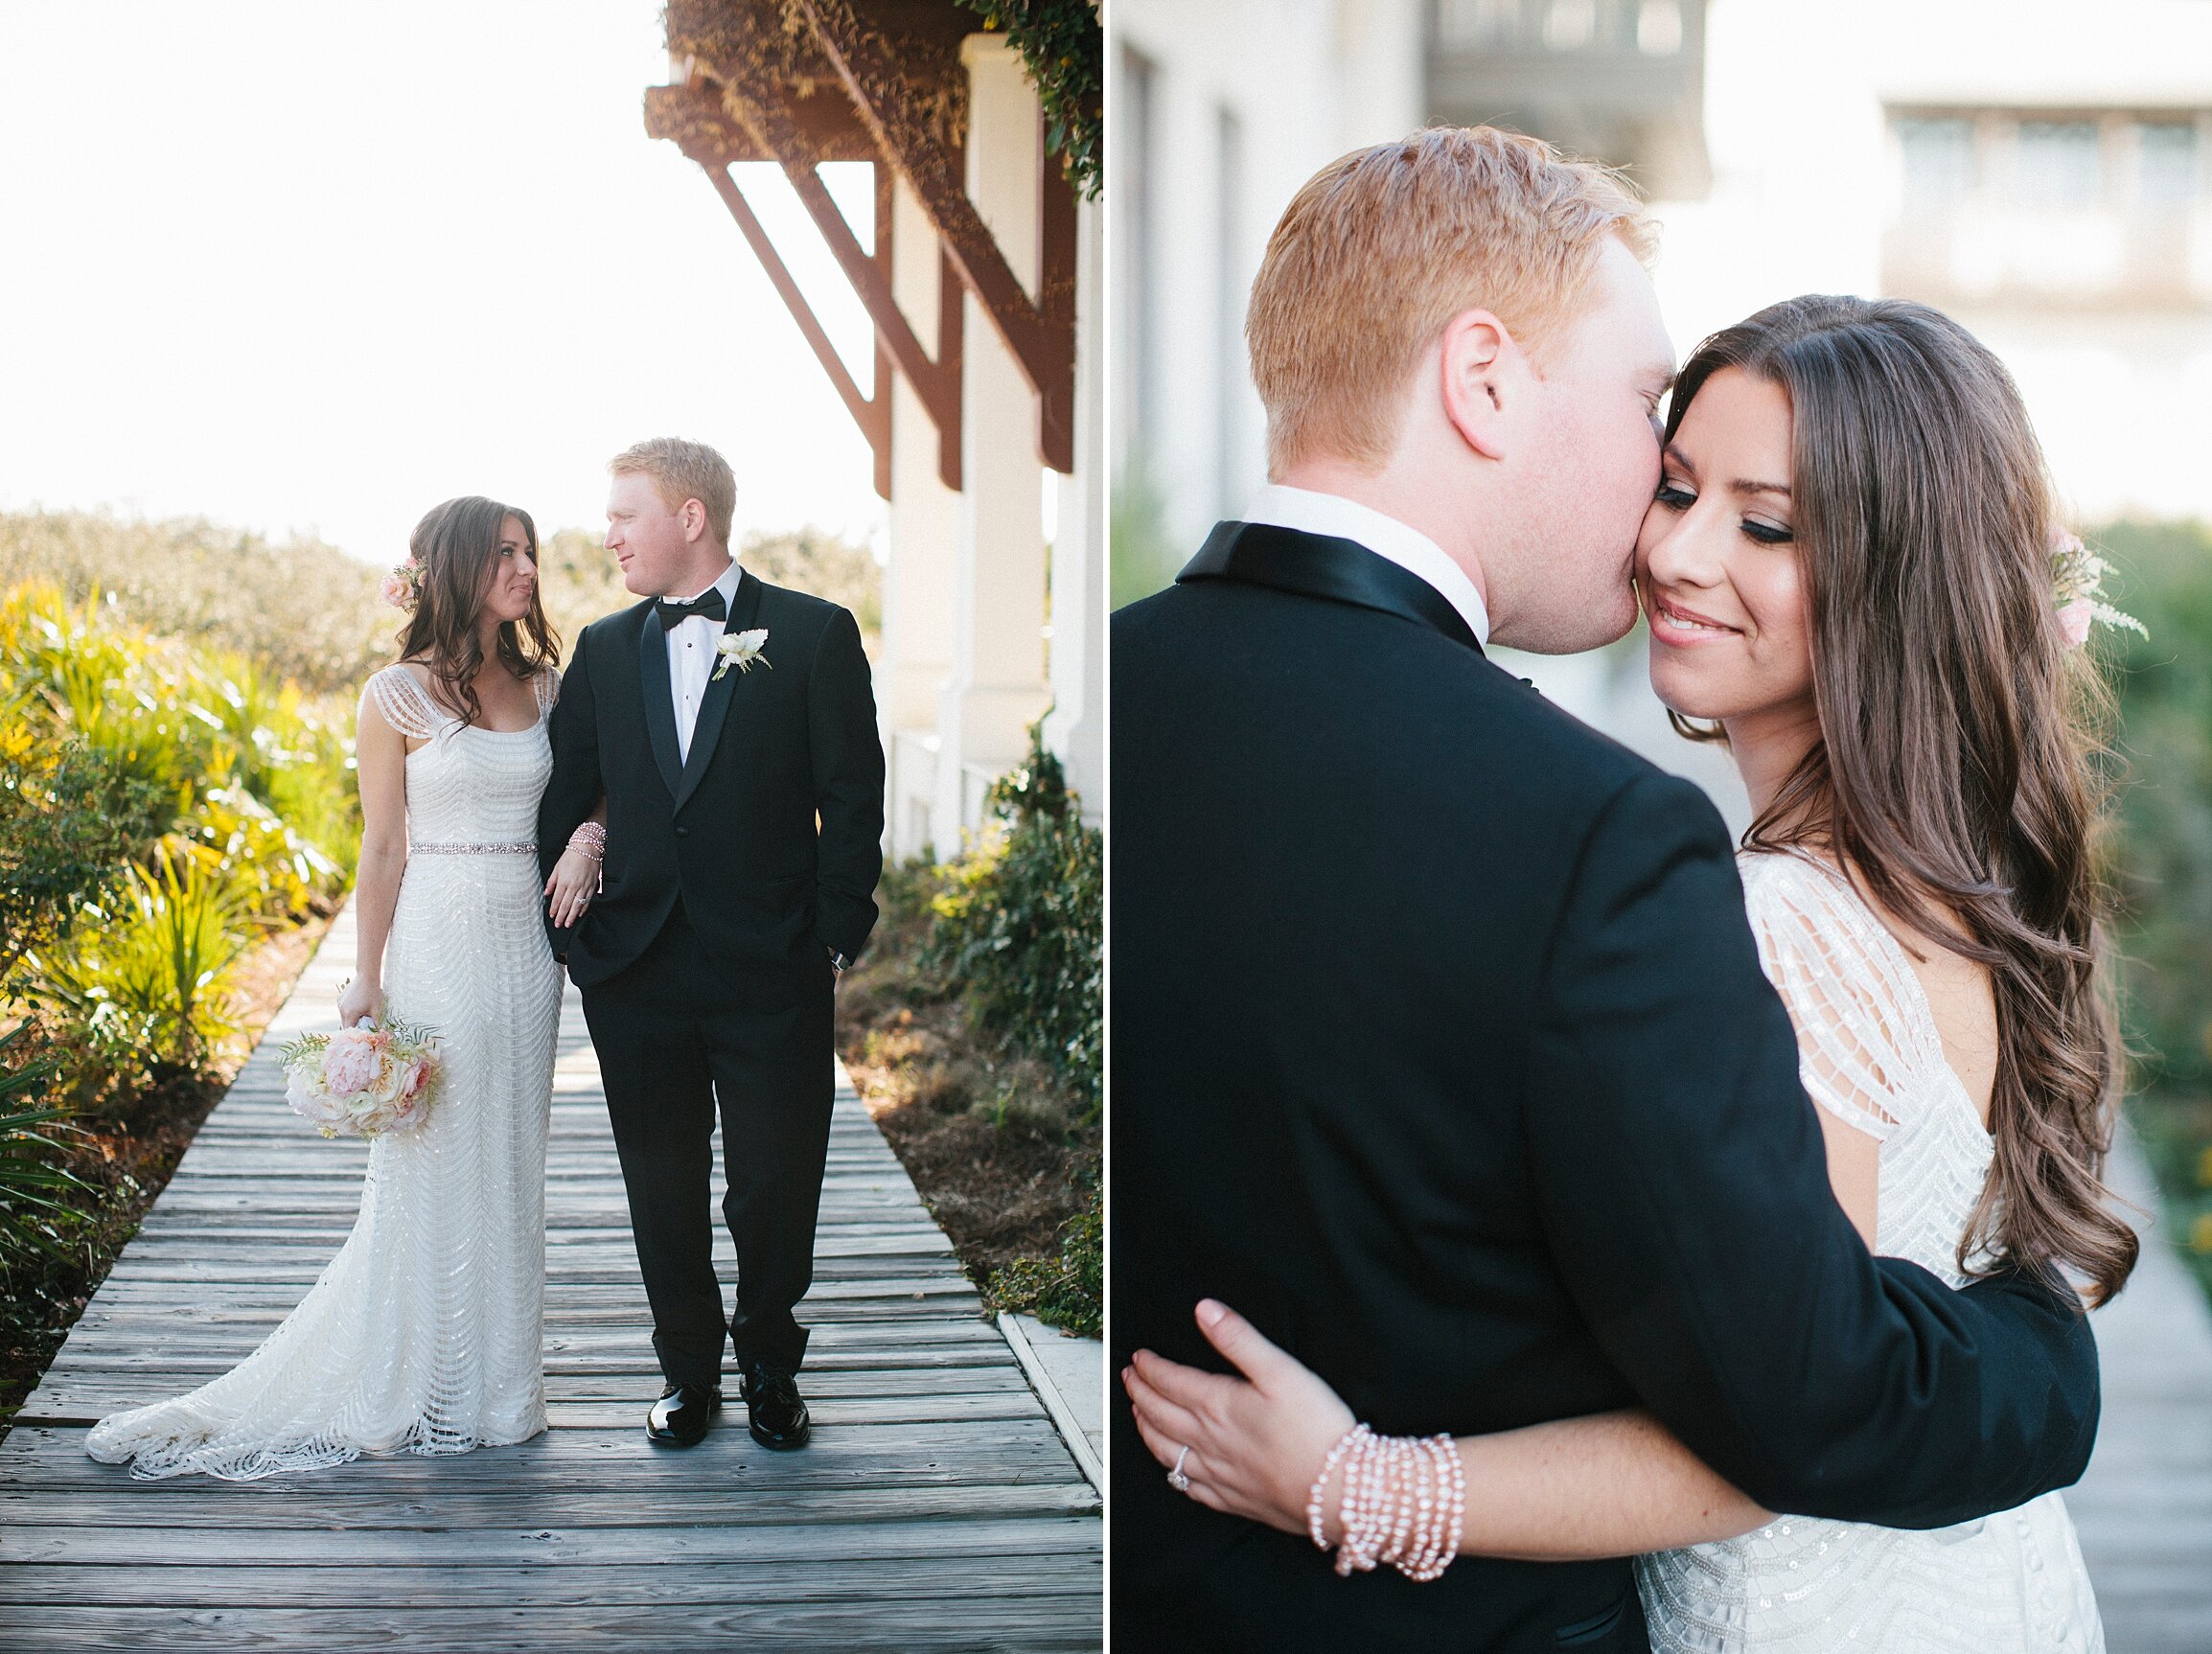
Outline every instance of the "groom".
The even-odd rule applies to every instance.
[[[541,863],[547,874],[602,795],[607,803],[602,889],[572,931],[553,930],[553,945],[579,989],[602,1073],[666,1387],[648,1413],[647,1438],[665,1447],[696,1444],[720,1410],[724,1343],[733,1346],[752,1437],[772,1449],[804,1446],[811,1421],[795,1381],[808,1338],[792,1312],[807,1289],[833,1104],[833,980],[859,953],[875,921],[885,774],[867,662],[853,614],[830,602],[766,585],[734,563],[727,548],[736,490],[726,461],[705,445],[657,438],[613,459],[607,540],[638,604],[583,629],[551,723],[554,767],[538,820]],[[738,1253],[737,1314],[728,1320],[711,1258],[710,1140],[719,1114],[726,1184],[723,1209]]]
[[[1220,524],[1170,589],[1114,617],[1113,800],[1113,1327],[1118,1364],[1137,1346],[1220,1370],[1191,1321],[1198,1298],[1220,1298],[1318,1371],[1381,1434],[1478,1433],[1641,1405],[1764,1508],[1909,1528],[1938,1527],[2016,1505],[2081,1474],[2098,1413],[2094,1342],[2063,1291],[2004,1275],[1953,1294],[1913,1264],[1871,1258],[1833,1199],[1788,1017],[1761,974],[1725,829],[1703,794],[1565,716],[1485,656],[1490,641],[1551,654],[1595,648],[1632,627],[1629,555],[1659,473],[1653,416],[1672,371],[1635,205],[1606,175],[1527,139],[1483,129],[1436,129],[1340,159],[1303,188],[1275,231],[1253,293],[1246,333],[1268,421],[1271,478],[1243,520]],[[1117,1386],[1113,1532],[1116,1646],[1158,1650],[1644,1650],[1647,1642],[1629,1563],[1461,1559],[1431,1584],[1385,1569],[1343,1580],[1308,1540],[1218,1514],[1176,1493],[1141,1442]]]

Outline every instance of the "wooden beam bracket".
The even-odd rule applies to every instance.
[[[890,402],[884,354],[878,346],[872,394],[864,396],[726,166],[709,165],[704,170],[870,447],[874,459],[874,484],[881,498],[890,498]],[[886,229],[879,218],[878,236]]]
[[[759,153],[778,163],[870,317],[880,355],[904,375],[931,418],[938,436],[939,481],[956,492],[962,486],[961,429],[962,313],[958,305],[940,306],[935,357],[925,351],[895,298],[890,263],[890,171],[880,157],[876,160],[876,248],[873,255],[864,249],[819,176],[814,149],[798,126],[782,87],[763,80],[735,84],[734,111]],[[940,288],[952,285],[940,275]]]
[[[936,231],[950,261],[1019,364],[1038,400],[1038,448],[1043,463],[1065,473],[1073,470],[1074,334],[1072,294],[1074,206],[1071,189],[1047,155],[1041,168],[1041,305],[1026,294],[968,195],[953,157],[919,116],[896,51],[850,0],[797,0],[818,46],[839,76],[855,110],[885,158],[899,169]]]

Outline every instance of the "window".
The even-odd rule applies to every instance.
[[[2212,167],[2203,151],[2212,138],[2211,110],[2073,110],[1937,107],[1890,111],[1897,164],[1895,216],[1883,239],[1883,283],[1887,291],[1941,304],[1954,301],[2212,309],[2212,241],[2200,207],[2212,204]]]
[[[1543,44],[1555,51],[1578,51],[1589,45],[1594,35],[1596,20],[1594,0],[1551,0],[1543,27]]]
[[[1517,45],[1521,19],[1521,0],[1439,0],[1438,30],[1440,42],[1451,47],[1510,48]]]
[[[2139,195],[2146,204],[2166,208],[2191,201],[2199,192],[2198,170],[2198,135],[2196,126],[2176,122],[2144,123],[2137,126]]]
[[[1970,191],[1974,181],[1973,124],[1964,118],[1902,118],[1896,123],[1903,158],[1903,190],[1908,209],[1926,209],[1949,204]]]
[[[2017,133],[2016,192],[2023,204],[2045,208],[2084,207],[2095,204],[2102,194],[2102,172],[2098,126],[2087,120],[2043,121],[2021,121]]]

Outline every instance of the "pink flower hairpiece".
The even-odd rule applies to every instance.
[[[2133,632],[2147,639],[2148,630],[2139,620],[2104,602],[2101,595],[2102,581],[2112,565],[2085,546],[2080,537],[2063,529],[2057,531],[2052,541],[2054,601],[2062,629],[2071,649],[2084,646],[2095,622]]]
[[[386,604],[406,612],[412,612],[420,602],[422,567],[411,557],[385,573],[380,584],[380,595]]]

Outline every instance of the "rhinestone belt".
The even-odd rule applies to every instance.
[[[448,843],[416,843],[409,846],[409,854],[536,854],[537,846],[533,841],[515,842]]]

